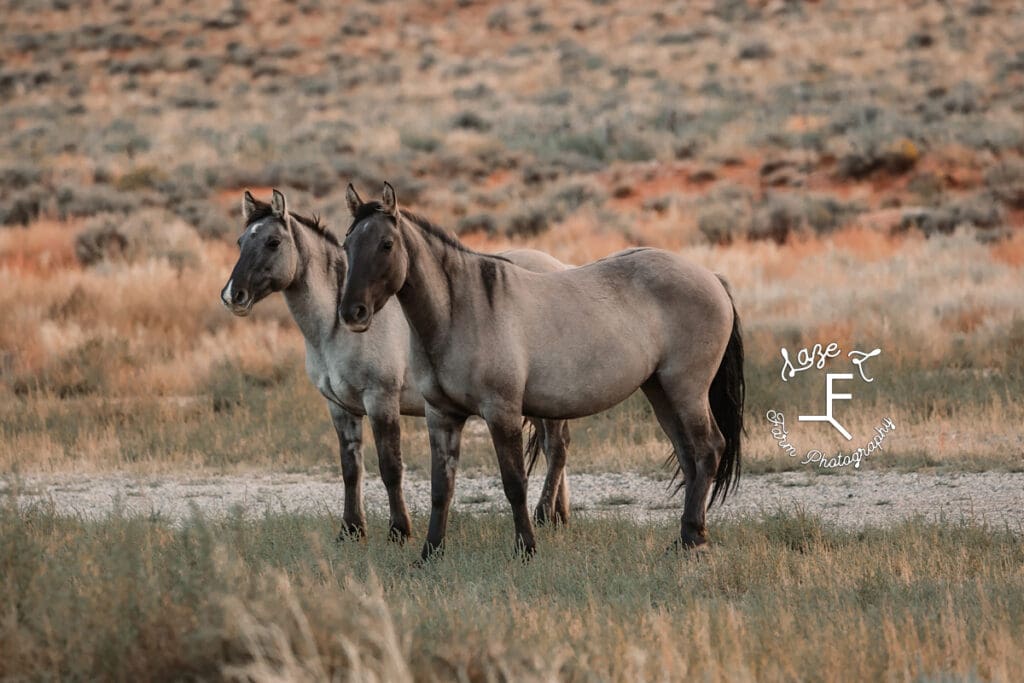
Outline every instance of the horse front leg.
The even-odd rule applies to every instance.
[[[362,490],[363,468],[362,439],[362,418],[333,403],[328,403],[329,410],[339,443],[340,461],[345,492],[344,499],[343,526],[338,537],[338,541],[350,536],[366,537],[366,523],[363,505]]]
[[[497,456],[504,490],[512,509],[516,535],[516,551],[528,557],[535,553],[535,539],[527,505],[527,477],[523,459],[522,428],[522,415],[502,413],[495,415],[485,415]]]
[[[390,519],[389,539],[403,544],[411,535],[411,522],[404,499],[402,488],[404,466],[402,458],[400,437],[401,433],[399,418],[400,412],[397,400],[391,399],[371,402],[366,406],[377,450],[380,473],[388,495]]]
[[[460,453],[462,431],[466,418],[462,416],[454,416],[441,413],[428,405],[426,409],[431,455],[431,511],[427,536],[420,558],[425,561],[442,551],[451,501],[454,493],[455,480]]]

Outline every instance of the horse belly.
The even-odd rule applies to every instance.
[[[418,387],[422,390],[422,396],[425,403],[430,405],[434,409],[445,413],[466,415],[477,414],[479,408],[476,401],[468,400],[468,394],[464,391],[464,387],[459,387],[457,391],[451,386],[447,386],[440,377],[431,375],[425,379],[421,379],[418,383]],[[453,385],[451,381],[446,384]]]
[[[422,417],[425,413],[425,402],[423,397],[415,383],[410,379],[402,388],[399,399],[400,403],[400,411],[402,415]]]
[[[634,348],[631,353],[625,353],[623,349],[584,349],[582,353],[549,354],[533,363],[523,399],[523,413],[530,416],[551,419],[571,419],[596,414],[617,405],[634,393],[653,373],[658,360],[644,348]]]

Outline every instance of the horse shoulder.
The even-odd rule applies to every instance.
[[[322,391],[322,386],[326,378],[328,366],[320,349],[306,340],[305,343],[305,370],[308,377],[313,384],[317,389]]]
[[[307,375],[320,394],[331,403],[340,405],[353,414],[361,414],[361,397],[345,379],[344,369],[333,359],[329,347],[325,352],[308,343],[305,366]]]

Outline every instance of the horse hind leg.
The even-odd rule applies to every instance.
[[[568,524],[570,515],[570,495],[567,471],[563,469],[558,494],[555,501],[555,511],[556,519],[563,524]]]
[[[556,525],[569,523],[569,490],[565,468],[570,437],[567,421],[561,420],[534,421],[535,437],[541,443],[548,463],[548,468],[541,494],[534,512],[534,519],[539,526],[551,521]]]
[[[695,466],[696,476],[685,484],[684,509],[681,521],[680,544],[684,547],[695,547],[707,543],[706,514],[708,495],[716,477],[719,461],[725,448],[725,440],[712,417],[706,398],[688,412],[681,415],[681,424],[684,434],[684,438],[690,447]]]
[[[675,544],[684,548],[696,548],[707,544],[706,517],[707,499],[717,471],[719,460],[725,448],[725,441],[712,416],[706,393],[689,390],[688,383],[667,381],[663,375],[648,381],[643,388],[654,409],[659,422],[671,441],[683,477],[684,497],[684,510],[681,520],[680,535]]]

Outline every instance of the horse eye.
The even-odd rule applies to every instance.
[[[381,246],[381,250],[385,252],[390,252],[394,244],[392,240],[385,240]]]
[[[281,242],[281,240],[277,238],[273,238],[268,240],[266,244],[267,248],[272,250],[276,250],[279,246]]]

